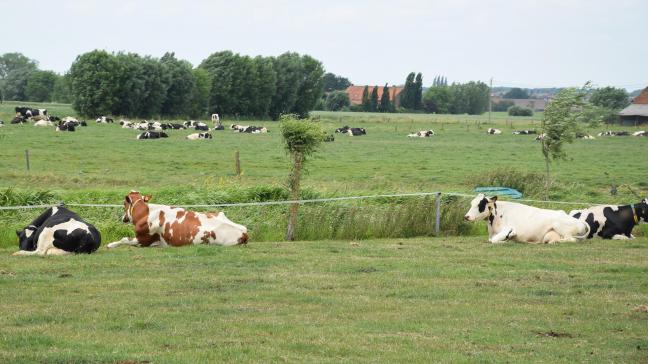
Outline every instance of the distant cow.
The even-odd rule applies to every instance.
[[[49,116],[49,120],[53,122],[59,122],[63,120],[60,117],[56,116]]]
[[[188,120],[190,121],[185,121],[183,124],[186,128],[193,127],[197,124],[199,123],[199,122],[192,120]]]
[[[204,123],[200,122],[193,124],[193,126],[194,130],[201,131],[208,131],[209,129],[208,125]]]
[[[35,123],[34,122],[34,126],[40,126],[42,127],[53,126],[54,124],[48,120],[40,120]]]
[[[592,140],[596,138],[591,135],[586,133],[577,132],[576,134],[576,138],[579,139]]]
[[[511,133],[514,135],[527,135],[536,134],[538,133],[534,130],[518,130],[520,131],[515,131]]]
[[[119,124],[120,124],[122,128],[133,128],[134,124],[134,123],[127,120],[121,120]]]
[[[107,248],[114,248],[123,245],[128,245],[145,247],[154,246],[164,247],[169,246],[179,246],[195,244],[211,244],[227,246],[248,243],[247,227],[232,222],[221,212],[195,212],[180,208],[165,205],[149,204],[151,196],[142,196],[138,191],[132,191],[125,197],[124,206],[125,213],[122,219],[124,223],[132,222],[135,232],[135,238],[124,238],[119,241],[108,244]]]
[[[208,139],[212,139],[212,135],[209,133],[192,133],[185,138],[189,140]]]
[[[538,135],[535,139],[537,141],[541,141],[545,139],[546,138],[546,134],[544,133],[542,133]]]
[[[215,126],[216,125],[221,125],[220,120],[219,114],[215,113],[211,115],[211,119]]]
[[[65,131],[74,132],[77,126],[75,122],[70,121],[68,122],[60,122],[56,129],[56,131]]]
[[[18,237],[20,250],[12,255],[64,255],[72,253],[91,253],[97,250],[101,242],[101,236],[98,230],[92,225],[86,222],[73,212],[64,207],[50,207],[23,229],[16,231]]]
[[[96,119],[96,123],[103,123],[105,124],[110,123],[114,123],[114,120],[111,118],[105,116],[101,116]]]
[[[598,136],[629,136],[630,134],[629,132],[625,131],[613,131],[607,130],[609,131],[603,131],[599,133],[598,132]]]
[[[494,128],[490,128],[487,130],[487,134],[495,135],[498,134],[502,134],[502,131],[499,129]]]
[[[641,136],[645,137],[648,136],[648,132],[646,131],[639,131],[632,133],[632,136]]]
[[[0,120],[0,127],[4,127],[4,123],[5,125],[4,121]]]
[[[19,115],[24,117],[25,118],[33,117],[39,115],[46,116],[47,114],[47,109],[36,109],[28,107],[21,106],[19,107],[15,107],[15,111],[17,116]]]
[[[423,138],[430,137],[435,135],[435,132],[432,130],[422,130],[424,131],[419,131],[415,133],[408,134],[408,137],[414,138],[415,137],[419,137]]]
[[[147,132],[142,133],[137,136],[136,139],[140,140],[145,139],[151,139],[168,138],[168,135],[164,132],[151,131],[147,131]]]
[[[335,129],[335,133],[347,133],[347,131],[351,128],[348,126],[343,126],[343,127]]]
[[[222,125],[218,125],[216,126],[211,130],[218,131],[224,130],[224,126]]]
[[[351,136],[357,136],[366,135],[366,130],[363,128],[350,128],[346,133]]]
[[[21,124],[26,122],[26,118],[20,115],[16,115],[11,121],[11,124]]]
[[[602,205],[590,207],[582,210],[572,210],[569,215],[586,223],[590,226],[590,232],[586,238],[595,238],[622,240],[634,238],[631,233],[635,225],[648,222],[648,201],[644,198],[640,203],[628,205]]]
[[[178,130],[182,129],[186,129],[186,127],[184,125],[176,123],[171,123],[167,125],[168,129]]]

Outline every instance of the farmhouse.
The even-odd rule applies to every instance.
[[[349,97],[350,103],[352,105],[358,105],[362,104],[362,98],[363,92],[365,87],[368,87],[368,94],[371,95],[374,87],[378,87],[377,94],[378,92],[378,100],[380,100],[382,96],[383,90],[383,86],[349,86],[346,90]],[[404,87],[389,86],[389,91],[390,101],[394,103],[395,108],[400,106],[400,95]]]
[[[549,102],[549,99],[510,99],[506,98],[492,97],[491,99],[493,103],[497,103],[501,101],[507,101],[511,102],[516,106],[530,109],[534,111],[545,111],[546,106]]]
[[[634,126],[640,124],[648,123],[648,87],[646,87],[638,96],[634,98],[629,106],[619,112],[620,121],[622,125]]]

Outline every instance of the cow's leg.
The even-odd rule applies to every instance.
[[[15,252],[11,255],[14,256],[25,256],[38,255],[37,251],[27,251],[22,250]]]
[[[54,247],[52,247],[46,251],[46,255],[53,255],[60,256],[74,254],[71,252],[65,251],[65,250]]]
[[[490,243],[497,243],[505,241],[516,236],[516,234],[515,229],[506,227],[504,227],[500,232],[492,236],[489,240]]]
[[[126,237],[119,240],[121,241],[114,242],[107,244],[107,248],[112,249],[110,248],[115,248],[121,245],[139,246],[140,245],[137,239],[135,238],[131,239],[127,237]]]
[[[627,240],[631,239],[631,238],[625,235],[621,234],[616,234],[612,236],[613,241],[614,240]]]
[[[542,243],[549,244],[553,244],[557,242],[561,241],[561,237],[555,230],[551,230],[545,234],[542,240]]]

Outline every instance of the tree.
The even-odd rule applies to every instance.
[[[254,101],[252,109],[252,115],[261,118],[268,116],[273,96],[276,92],[277,82],[277,75],[274,69],[274,65],[272,59],[264,57],[258,56],[253,59],[256,72],[256,76],[254,89],[256,90],[256,98]]]
[[[374,86],[372,89],[369,105],[370,105],[370,111],[372,112],[376,112],[378,108],[378,86]]]
[[[408,109],[412,109],[414,108],[416,93],[414,82],[416,76],[414,72],[411,72],[407,77],[403,90],[401,92],[401,107]]]
[[[346,91],[334,91],[329,93],[326,99],[325,105],[325,109],[331,111],[339,111],[345,107],[349,107],[350,101],[348,95]]]
[[[303,167],[308,157],[312,156],[317,150],[323,139],[324,134],[318,124],[310,120],[297,120],[297,115],[286,115],[281,118],[280,127],[285,149],[292,159],[292,166],[288,181],[290,199],[294,201],[299,200],[300,196],[300,183]],[[295,233],[299,203],[290,204],[286,236],[286,240],[293,241]]]
[[[498,112],[507,111],[510,107],[514,106],[514,102],[513,101],[505,100],[501,100],[501,101],[493,103],[492,106],[492,111]]]
[[[590,97],[590,101],[593,105],[613,110],[620,110],[624,108],[629,105],[629,96],[626,90],[621,88],[609,87],[600,88],[593,91]]]
[[[323,77],[323,88],[324,92],[331,92],[337,90],[345,90],[353,84],[346,78],[336,75],[332,73],[326,73]]]
[[[414,94],[412,103],[413,105],[413,109],[417,110],[421,110],[422,108],[422,90],[423,84],[422,73],[419,72],[416,76],[416,78],[414,84],[414,90],[413,94]]]
[[[390,99],[389,88],[387,84],[384,85],[381,97],[380,102],[378,109],[381,112],[391,112],[393,109],[393,105]]]
[[[533,116],[533,111],[532,109],[518,106],[511,106],[507,111],[509,116]]]
[[[273,59],[273,66],[276,73],[276,90],[271,102],[269,113],[270,117],[274,120],[278,120],[280,115],[290,113],[296,103],[297,95],[301,82],[301,78],[303,75],[301,57],[296,53],[287,52]]]
[[[26,100],[25,89],[30,73],[37,70],[37,62],[28,58],[20,53],[5,53],[0,58],[0,101],[5,99],[12,100]]]
[[[371,110],[371,106],[369,96],[368,86],[366,85],[363,90],[362,99],[362,104],[361,104],[363,111],[367,112]]]
[[[57,74],[51,71],[43,71],[37,70],[30,73],[26,83],[25,92],[26,100],[38,102],[48,102],[52,101],[52,94],[56,82],[59,77]]]
[[[96,50],[78,56],[72,65],[69,74],[71,86],[73,102],[73,107],[80,115],[91,117],[109,113],[117,102],[119,97],[117,80],[118,68],[119,67],[115,57],[102,50]]]
[[[192,71],[192,66],[189,62],[176,59],[175,54],[167,52],[160,60],[166,78],[164,83],[168,85],[166,95],[161,106],[161,114],[174,117],[183,116],[187,116],[191,113],[192,91],[195,87],[195,81]]]
[[[503,98],[510,99],[528,99],[529,95],[526,90],[524,90],[520,88],[513,88],[503,95]]]
[[[51,98],[53,102],[64,103],[71,103],[72,101],[70,85],[70,79],[68,74],[61,76],[57,76],[57,78],[53,88]]]
[[[297,98],[292,112],[303,118],[307,117],[309,112],[312,110],[317,101],[321,96],[323,92],[323,81],[324,69],[321,62],[308,55],[303,55],[301,58],[302,70],[301,81],[298,89]]]
[[[423,106],[425,110],[430,113],[445,114],[449,112],[450,105],[451,101],[451,94],[450,89],[446,86],[437,86],[428,88],[423,96]]]
[[[191,92],[190,111],[189,116],[192,118],[206,117],[208,113],[209,106],[208,106],[211,83],[208,72],[205,69],[197,68],[192,70],[194,81],[194,86]]]
[[[559,91],[545,109],[541,125],[544,136],[542,140],[542,153],[545,160],[546,172],[545,199],[548,199],[550,175],[550,165],[553,160],[566,159],[566,154],[562,148],[564,143],[570,143],[574,140],[578,127],[577,123],[582,109],[586,104],[584,100],[586,93],[590,87],[589,81],[581,90],[573,88],[567,88]]]

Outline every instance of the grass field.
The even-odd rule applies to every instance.
[[[306,205],[301,208],[297,237],[310,242],[281,243],[285,224],[285,206],[225,209],[230,218],[251,228],[251,243],[245,247],[223,248],[198,246],[174,249],[103,248],[89,256],[26,258],[8,256],[17,249],[14,230],[28,224],[40,211],[0,211],[0,363],[379,362],[648,362],[648,299],[648,241],[646,226],[634,231],[639,237],[632,242],[600,241],[553,245],[486,244],[485,225],[461,222],[469,199],[443,198],[442,235],[476,235],[432,238],[435,199],[380,199],[375,201]],[[284,185],[289,167],[275,122],[265,121],[244,122],[269,127],[271,134],[256,135],[215,132],[213,141],[185,141],[188,131],[171,131],[168,140],[135,141],[136,131],[92,123],[74,133],[56,133],[53,129],[11,124],[0,129],[0,206],[59,202],[118,203],[131,188],[153,194],[157,203],[186,204],[281,200],[287,197]],[[498,112],[488,124],[488,117],[413,114],[314,113],[326,131],[345,125],[367,128],[368,135],[361,137],[335,136],[308,165],[303,198],[438,190],[472,193],[474,186],[500,181],[523,188],[526,197],[538,198],[544,182],[540,145],[530,136],[512,136],[512,129],[538,128],[538,118],[509,118]],[[638,201],[624,185],[647,196],[646,153],[648,138],[627,137],[577,141],[566,148],[570,159],[553,164],[552,200],[628,203]],[[100,228],[104,244],[132,233],[132,227],[119,222],[120,209],[77,208],[77,212]],[[438,134],[430,139],[408,139],[406,133],[431,128]],[[69,105],[42,105],[58,116],[74,115]],[[16,103],[0,104],[0,120],[9,121]],[[243,176],[234,176],[234,151],[240,150]],[[488,136],[484,131],[492,125],[504,129],[502,136]],[[31,152],[31,171],[25,171],[24,150]],[[611,185],[620,186],[616,196],[610,194]]]
[[[542,362],[549,363],[598,362],[648,362],[648,314],[640,307],[648,304],[648,252],[645,237],[632,242],[602,241],[557,245],[487,244],[483,238],[447,238],[285,243],[253,243],[246,247],[223,248],[203,247],[172,249],[148,249],[126,248],[86,256],[35,258],[6,257],[14,249],[0,249],[0,363],[190,363],[223,362],[400,362],[419,363],[442,362]]]

